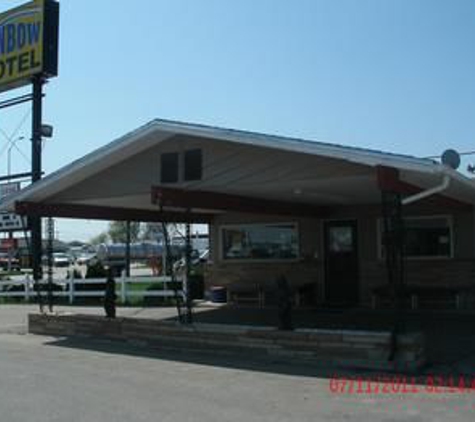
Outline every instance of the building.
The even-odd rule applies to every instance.
[[[442,299],[448,307],[470,302],[475,284],[475,234],[473,206],[475,202],[475,185],[472,180],[454,170],[432,160],[345,146],[172,121],[155,120],[61,169],[4,201],[0,208],[22,214],[91,219],[209,223],[212,263],[208,270],[207,284],[227,286],[234,300],[255,300],[261,305],[271,303],[276,279],[282,275],[287,278],[299,304],[339,306],[372,306],[377,298],[384,304],[384,287],[388,285],[383,229],[389,217],[382,212],[383,196],[402,197],[402,213],[405,224],[405,283],[410,287],[412,306],[420,305],[425,298]]]

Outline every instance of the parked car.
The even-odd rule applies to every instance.
[[[53,254],[53,265],[56,267],[69,267],[71,264],[71,259],[67,254],[58,252]]]
[[[92,260],[96,259],[96,254],[90,253],[87,254],[86,253],[79,255],[76,259],[76,264],[79,265],[88,265]]]

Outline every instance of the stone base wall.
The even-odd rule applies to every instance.
[[[56,336],[83,336],[127,342],[159,350],[167,349],[206,352],[229,355],[244,356],[276,360],[282,359],[286,363],[304,363],[338,367],[406,371],[415,371],[425,363],[425,350],[424,337],[420,332],[399,336],[397,341],[398,347],[395,360],[390,362],[388,358],[390,353],[391,335],[387,332],[377,332],[337,330],[303,329],[292,331],[280,331],[267,327],[257,327],[211,324],[180,325],[176,323],[145,319],[127,318],[107,319],[103,317],[87,315],[51,315],[29,314],[29,333]]]

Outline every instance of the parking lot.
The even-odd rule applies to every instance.
[[[320,420],[343,421],[472,421],[475,410],[475,391],[461,393],[429,390],[427,385],[420,384],[418,389],[399,394],[390,389],[376,392],[374,383],[371,394],[357,389],[335,389],[335,381],[348,379],[357,374],[337,373],[329,370],[271,362],[253,362],[245,357],[232,359],[212,355],[200,356],[183,351],[176,353],[161,351],[148,352],[139,347],[88,339],[71,339],[24,335],[27,312],[36,310],[36,306],[0,306],[0,406],[3,420],[11,422],[30,420],[39,421],[194,421],[313,421]],[[99,308],[83,308],[81,313],[100,312]],[[394,380],[388,378],[383,382],[394,388]],[[123,315],[137,310],[120,309]]]
[[[41,421],[149,421],[153,420],[168,421],[312,421],[319,420],[348,421],[420,421],[473,420],[473,395],[419,394],[403,398],[393,394],[369,396],[362,394],[338,394],[331,391],[329,377],[294,375],[282,372],[280,368],[271,364],[252,369],[235,369],[218,357],[215,365],[190,362],[165,354],[154,356],[136,356],[134,348],[88,340],[75,342],[43,337],[2,334],[0,338],[0,369],[2,376],[0,387],[0,403],[3,418],[11,422],[30,420]]]
[[[69,266],[57,267],[53,267],[53,280],[63,280],[67,278],[69,273],[73,270],[77,270],[84,278],[87,271],[87,265],[82,265],[72,264]],[[135,264],[131,266],[131,276],[150,276],[153,274],[152,269],[146,266]],[[11,275],[7,276],[11,279],[14,280],[24,279],[26,274],[30,274],[32,269],[22,269],[23,274]],[[43,270],[44,274],[47,274],[47,267],[44,265]],[[0,273],[1,276],[1,270]]]

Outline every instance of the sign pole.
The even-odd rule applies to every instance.
[[[36,182],[42,178],[42,162],[41,158],[42,146],[41,144],[42,140],[42,134],[41,130],[42,122],[42,107],[43,85],[44,83],[41,75],[35,75],[33,78],[33,99],[32,122],[32,183]]]
[[[41,131],[42,121],[42,108],[43,86],[44,82],[41,75],[35,75],[33,78],[33,95],[32,118],[32,183],[39,181],[42,175],[42,135]],[[39,281],[42,277],[41,258],[42,260],[42,230],[41,217],[35,216],[30,217],[31,231],[32,260],[33,274],[33,278],[37,289],[40,289]],[[40,309],[44,305],[40,302]],[[39,295],[40,300],[41,302],[41,293]]]
[[[47,79],[58,75],[59,3],[54,0],[32,0],[24,4],[0,14],[0,92],[21,87],[32,83],[33,88],[31,97],[27,95],[19,98],[0,103],[0,108],[7,107],[32,100],[32,153],[31,176],[33,184],[41,179],[42,175],[42,116],[42,107],[43,85]],[[31,240],[31,250],[33,273],[33,277],[38,294],[40,309],[43,310],[40,288],[40,281],[42,277],[42,224],[41,217],[34,216],[30,218]]]

